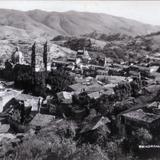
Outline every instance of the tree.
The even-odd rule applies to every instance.
[[[43,61],[45,69],[46,71],[47,69],[47,50],[48,52],[47,45],[47,41],[44,45],[43,57]]]
[[[139,144],[145,144],[149,143],[152,139],[152,136],[148,130],[144,128],[139,128],[139,129],[132,133],[136,140]]]
[[[36,43],[35,42],[32,46],[32,50],[31,59],[31,66],[33,70],[34,71],[35,71],[36,59],[36,55],[35,50],[36,48],[35,47]]]
[[[33,89],[32,84],[32,79],[33,79],[32,75],[31,68],[30,66],[22,65],[17,64],[14,68],[13,72],[14,76],[15,85],[20,88],[26,89],[24,90],[27,91],[31,91]]]
[[[73,77],[69,76],[68,72],[64,71],[58,72],[60,71],[55,70],[55,71],[50,72],[47,79],[47,83],[51,85],[51,91],[54,96],[57,92],[59,92],[63,90],[69,85],[71,85],[74,81]]]

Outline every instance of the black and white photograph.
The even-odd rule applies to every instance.
[[[79,1],[63,0],[59,1],[49,0],[0,0],[0,160],[160,160],[160,1]]]

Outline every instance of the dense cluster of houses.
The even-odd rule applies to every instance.
[[[159,107],[156,107],[156,113],[152,111],[155,107],[149,104],[153,102],[157,103],[158,100],[157,96],[159,89],[159,69],[160,65],[159,60],[158,53],[152,57],[143,57],[146,58],[146,63],[138,62],[134,64],[124,64],[126,63],[118,64],[114,63],[110,60],[104,59],[104,65],[98,65],[90,64],[89,58],[87,64],[82,57],[78,64],[73,63],[73,69],[72,66],[70,72],[73,72],[75,75],[76,83],[71,85],[66,88],[66,90],[59,93],[57,92],[58,98],[65,102],[72,104],[72,95],[78,95],[84,92],[92,99],[98,100],[102,95],[109,96],[114,95],[115,101],[123,101],[129,97],[134,97],[137,102],[140,98],[142,103],[137,104],[131,108],[130,108],[119,114],[117,119],[118,123],[116,124],[120,125],[120,133],[122,130],[122,128],[125,129],[125,135],[134,130],[141,127],[146,128],[153,133],[158,132],[157,128],[160,124],[160,120]],[[68,62],[64,62],[66,68]],[[150,105],[150,109],[145,109]],[[64,95],[60,97],[59,95]],[[88,74],[86,75],[86,71]]]
[[[14,85],[13,83],[0,82],[0,109],[2,116],[6,115],[15,120],[15,123],[10,123],[14,126],[18,123],[24,126],[25,119],[32,119],[31,126],[43,126],[43,123],[46,124],[55,117],[54,116],[60,115],[64,118],[69,117],[79,120],[87,116],[90,108],[86,104],[88,100],[98,102],[104,95],[105,99],[112,97],[112,105],[111,107],[114,111],[114,103],[118,102],[122,102],[131,97],[135,99],[135,104],[130,108],[128,108],[124,111],[114,115],[117,119],[117,124],[122,135],[131,134],[129,133],[132,129],[144,127],[154,132],[160,124],[160,113],[159,100],[157,97],[160,89],[159,85],[160,79],[160,75],[159,70],[160,64],[158,55],[154,55],[151,57],[146,57],[146,63],[127,64],[127,62],[119,63],[114,63],[112,59],[105,57],[103,65],[92,64],[88,51],[84,49],[78,50],[76,55],[63,60],[64,59],[54,59],[48,63],[47,58],[47,42],[44,46],[43,58],[41,63],[37,63],[35,44],[32,47],[31,64],[25,64],[22,54],[17,48],[10,61],[8,61],[6,66],[11,65],[11,69],[17,65],[22,66],[30,66],[33,79],[30,80],[35,83],[42,84],[50,90],[52,89],[50,85],[45,82],[46,73],[51,72],[55,70],[60,72],[64,69],[70,75],[74,76],[74,84],[68,85],[64,89],[53,96],[39,97],[30,94],[26,94],[21,90],[13,89]],[[112,122],[106,117],[101,116],[98,118],[95,116],[93,121],[95,122],[93,126],[88,125],[92,121],[88,121],[87,128],[82,127],[81,133],[82,133],[94,130],[102,125]],[[41,78],[39,79],[35,77],[39,74],[41,74]],[[28,115],[33,112],[32,116]],[[101,122],[104,117],[103,123]],[[81,105],[77,104],[81,102]],[[152,103],[156,103],[156,105]]]

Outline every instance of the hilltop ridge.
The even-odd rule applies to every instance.
[[[154,26],[125,18],[119,17],[101,13],[79,12],[75,11],[61,12],[48,12],[40,10],[23,11],[4,9],[0,9],[0,28],[6,32],[1,32],[0,37],[1,39],[6,38],[12,38],[23,39],[24,37],[29,38],[39,38],[37,37],[52,38],[58,35],[69,35],[73,36],[73,35],[77,36],[78,35],[87,34],[95,31],[107,34],[113,34],[120,33],[134,36],[139,35],[149,34],[153,32],[156,32],[160,30],[160,26]]]

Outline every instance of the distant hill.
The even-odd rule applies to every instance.
[[[58,35],[68,35],[66,36],[72,35],[76,36],[93,32],[99,32],[107,34],[113,34],[120,33],[130,35],[140,35],[149,34],[153,32],[156,32],[160,30],[160,26],[154,26],[142,23],[137,21],[119,17],[113,16],[106,14],[97,13],[79,12],[72,11],[64,12],[47,12],[39,10],[34,10],[25,12],[21,11],[4,9],[0,9],[0,27],[1,31],[0,34],[0,39],[11,38],[23,39],[26,38],[39,38],[37,37],[52,38]]]

